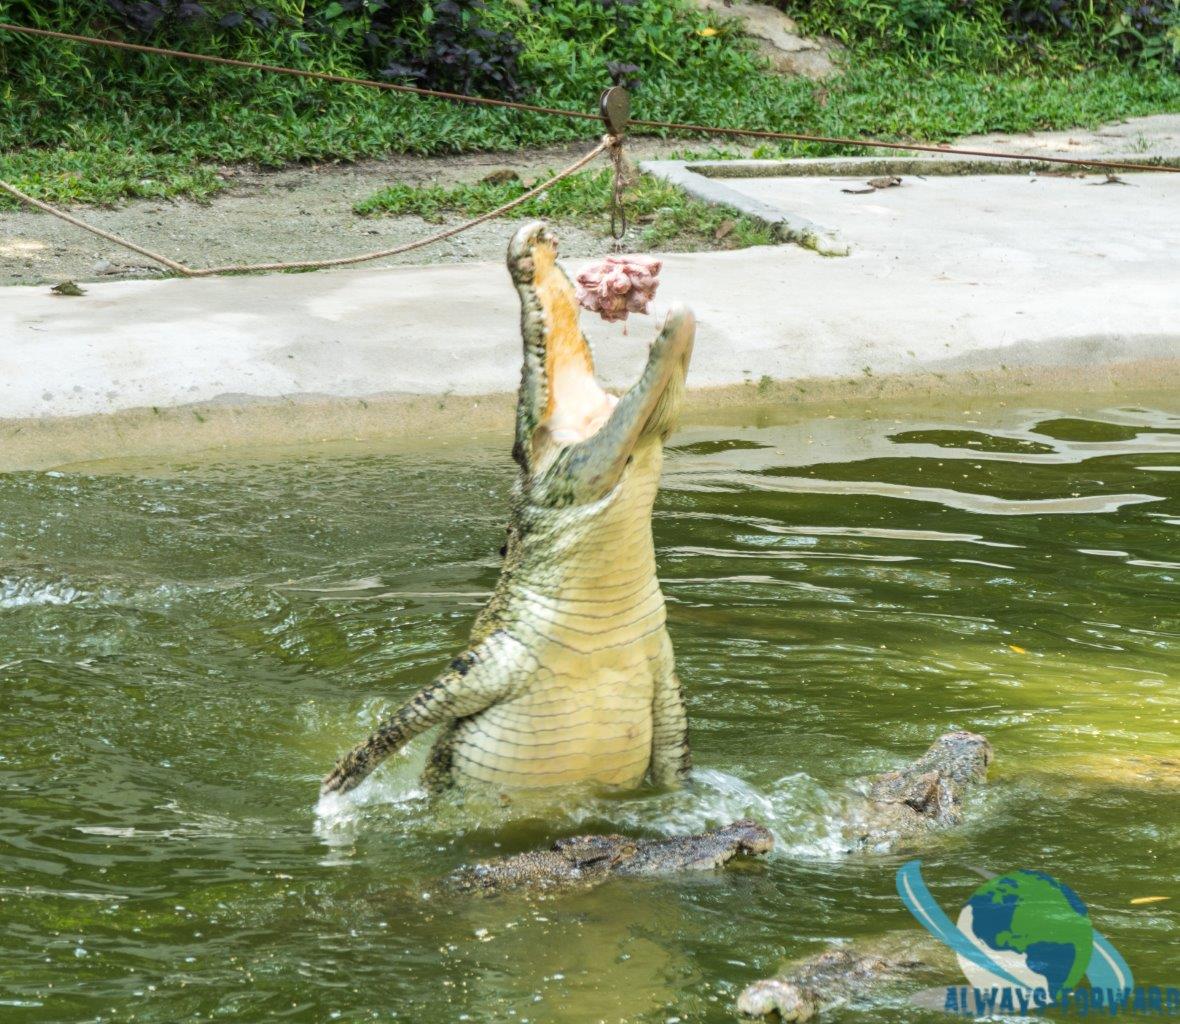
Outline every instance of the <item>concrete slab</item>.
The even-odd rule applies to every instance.
[[[845,244],[850,255],[831,259],[795,246],[666,256],[655,320],[672,301],[686,299],[698,312],[700,329],[689,385],[698,390],[794,382],[789,395],[833,395],[833,386],[884,393],[893,380],[909,395],[969,386],[973,374],[988,374],[991,389],[1133,379],[1164,388],[1180,383],[1180,174],[1124,173],[1128,185],[1102,184],[1101,174],[1080,178],[1019,174],[927,175],[932,158],[940,171],[963,170],[936,156],[901,167],[904,185],[863,195],[842,192],[885,170],[877,161],[793,161],[787,174],[759,162],[731,162],[713,183],[791,231]],[[520,362],[516,299],[499,261],[242,278],[95,283],[81,298],[56,297],[43,287],[0,289],[0,464],[50,465],[53,450],[94,459],[141,448],[260,440],[370,436],[382,430],[411,431],[434,416],[476,427],[509,417]],[[1180,154],[1180,117],[1164,117],[1083,133],[969,140],[981,146],[1018,145],[1022,152],[1078,152],[1175,158]],[[657,324],[635,317],[630,332],[586,318],[604,380],[619,389],[634,380]],[[477,403],[460,396],[496,396]]]
[[[928,155],[922,156],[891,156],[756,160],[692,161],[653,160],[639,164],[643,171],[664,179],[705,202],[731,207],[770,226],[780,241],[796,243],[826,256],[847,256],[853,245],[834,225],[814,220],[819,211],[802,209],[780,185],[758,189],[742,188],[738,180],[767,179],[782,181],[800,179],[844,182],[839,191],[845,195],[869,189],[868,182],[877,178],[900,177],[923,180],[935,177],[965,179],[975,176],[1023,177],[1028,180],[1091,177],[1090,185],[1136,184],[1135,177],[1161,165],[1180,166],[1180,156],[1130,156],[1120,155],[1143,170],[1123,171],[1130,179],[1115,175],[1111,181],[1106,174],[1087,175],[1084,171],[1035,159],[1009,160]]]
[[[1014,154],[1014,160],[945,153],[909,153],[903,150],[879,150],[868,156],[785,159],[681,160],[648,159],[639,164],[645,172],[667,180],[703,201],[732,207],[768,224],[781,241],[797,243],[827,256],[849,255],[852,244],[830,223],[818,222],[788,203],[766,201],[767,197],[734,187],[731,178],[860,178],[899,175],[925,177],[940,175],[1039,175],[1054,177],[1077,175],[1089,170],[1051,163],[1045,158],[1095,158],[1137,165],[1146,170],[1161,165],[1180,167],[1180,114],[1165,114],[1131,119],[1092,130],[982,135],[957,139],[953,145],[965,150]]]
[[[868,260],[892,260],[919,267],[935,260],[946,273],[953,267],[986,279],[1013,278],[1024,268],[1069,278],[1125,273],[1134,277],[1156,265],[1169,267],[1180,286],[1180,174],[1126,173],[1113,184],[1100,174],[1082,178],[1010,175],[902,176],[902,186],[866,192],[865,178],[859,176],[726,178],[726,186],[772,209],[790,211],[839,233]]]
[[[1180,180],[1144,175],[1136,187],[1092,187],[1075,180],[918,181],[869,196],[843,195],[840,182],[762,179],[736,182],[749,192],[833,219],[860,244],[851,257],[831,260],[792,246],[666,256],[659,298],[664,305],[684,298],[697,310],[701,326],[689,385],[708,388],[762,379],[795,380],[1038,364],[1072,364],[1178,356],[1180,341]],[[502,265],[483,263],[260,277],[95,284],[80,298],[53,297],[46,288],[10,288],[0,298],[0,419],[58,417],[208,401],[307,396],[491,394],[511,392],[517,385],[520,361],[516,301]],[[632,321],[631,335],[587,317],[605,381],[618,388],[633,380],[655,326],[641,317]]]
[[[847,256],[851,247],[838,233],[815,223],[795,212],[770,205],[731,187],[725,180],[716,180],[727,176],[720,171],[735,163],[740,164],[742,170],[765,165],[768,174],[774,174],[791,162],[749,160],[721,162],[703,165],[692,161],[642,161],[639,166],[643,172],[654,175],[676,186],[690,195],[707,203],[730,207],[768,225],[778,241],[795,243],[825,256]]]

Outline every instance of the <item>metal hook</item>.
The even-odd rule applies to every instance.
[[[625,181],[625,172],[622,150],[622,139],[630,122],[630,98],[627,88],[617,85],[603,91],[600,97],[600,109],[610,141],[610,154],[614,171],[611,211],[611,234],[617,243],[625,236],[627,229],[626,213],[623,204],[623,192]]]
[[[625,134],[630,121],[630,99],[628,89],[617,85],[604,90],[600,97],[600,112],[603,118],[608,134],[620,139]]]

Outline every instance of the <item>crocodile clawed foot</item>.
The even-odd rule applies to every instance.
[[[345,756],[339,760],[331,772],[321,782],[320,793],[321,797],[331,794],[338,794],[342,795],[357,787],[364,778],[363,774],[356,773],[352,758]]]

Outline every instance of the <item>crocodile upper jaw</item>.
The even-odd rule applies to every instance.
[[[693,316],[685,309],[674,309],[651,347],[646,368],[640,378],[620,399],[608,393],[597,380],[590,346],[579,325],[580,312],[572,284],[557,262],[556,238],[545,224],[537,221],[518,230],[509,246],[508,267],[521,298],[525,355],[517,414],[517,432],[514,454],[529,484],[557,471],[579,477],[572,485],[558,488],[561,503],[595,501],[616,484],[632,452],[642,440],[666,436],[677,416],[695,330]],[[558,464],[564,455],[570,465],[563,470]]]

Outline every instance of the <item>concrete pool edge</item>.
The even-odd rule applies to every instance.
[[[851,256],[854,246],[837,230],[750,196],[726,183],[726,179],[771,178],[903,176],[1026,175],[1061,175],[1061,167],[1032,155],[1015,159],[960,157],[950,154],[757,159],[695,160],[650,160],[639,162],[640,170],[679,188],[685,193],[709,204],[729,207],[766,225],[780,242],[793,243],[824,256],[841,257]],[[1116,153],[1106,158],[1136,165],[1141,171],[1180,166],[1180,157]]]
[[[82,469],[131,460],[166,461],[178,458],[287,453],[328,445],[383,444],[420,450],[475,441],[508,446],[516,398],[510,393],[479,395],[385,393],[359,397],[303,394],[270,399],[233,395],[187,405],[137,408],[89,415],[0,419],[0,472]],[[998,369],[963,368],[855,378],[813,378],[782,381],[762,380],[689,390],[684,422],[703,423],[735,415],[800,415],[879,416],[913,410],[915,401],[933,410],[955,411],[968,404],[995,403],[1008,406],[1045,405],[1049,396],[1099,398],[1116,404],[1133,401],[1135,395],[1180,390],[1179,356],[1069,365],[1019,365]]]

